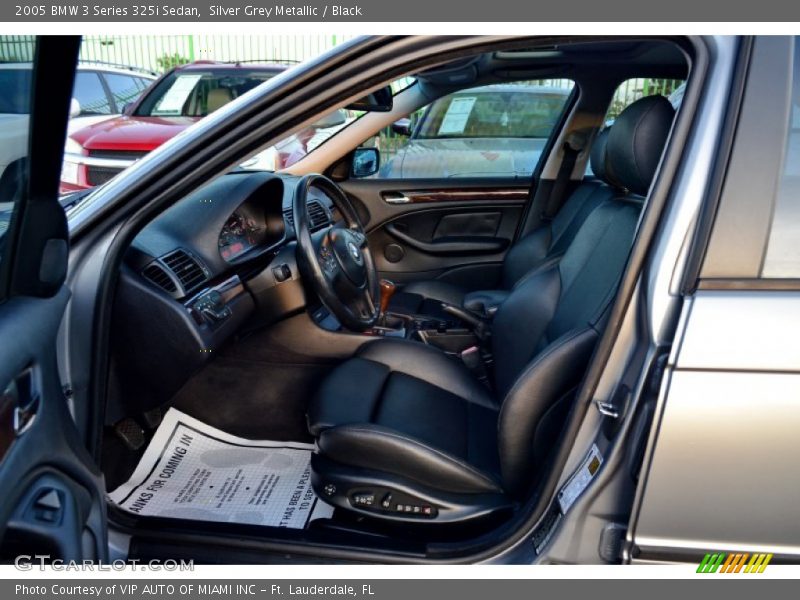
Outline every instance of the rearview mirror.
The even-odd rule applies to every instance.
[[[70,105],[69,115],[71,119],[78,116],[81,114],[81,108],[80,104],[78,100],[74,98],[72,98]]]
[[[411,120],[408,118],[403,118],[396,121],[391,125],[391,129],[393,133],[407,137],[411,135]]]
[[[392,110],[393,106],[393,95],[390,85],[377,90],[345,107],[350,110],[372,112],[388,112]]]
[[[355,178],[361,178],[370,176],[378,172],[380,164],[380,153],[377,148],[369,147],[360,147],[355,150],[353,156],[351,170],[351,176]]]

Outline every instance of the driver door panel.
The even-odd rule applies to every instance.
[[[1,192],[0,204],[10,215],[8,230],[0,236],[0,490],[0,561],[7,562],[24,555],[31,562],[37,554],[45,561],[104,561],[108,560],[104,487],[101,473],[80,434],[60,377],[56,347],[63,316],[71,295],[64,283],[68,265],[69,237],[66,216],[57,196],[75,67],[81,38],[48,36],[37,38],[29,91],[17,85],[19,95],[30,91],[25,107],[30,116],[27,138],[19,144],[27,147],[26,164],[14,189]]]
[[[0,307],[0,335],[7,340],[26,340],[24,345],[12,343],[0,345],[0,381],[4,387],[0,400],[1,427],[0,438],[0,480],[5,491],[0,506],[0,522],[6,526],[1,529],[0,560],[9,561],[20,555],[40,554],[67,561],[106,559],[104,501],[101,475],[82,443],[74,426],[58,374],[54,340],[57,334],[63,310],[70,296],[67,289],[63,288],[52,298],[14,298]]]
[[[508,249],[513,241],[527,201],[530,185],[529,179],[466,179],[402,180],[396,179],[374,180],[349,180],[340,184],[354,202],[367,232],[369,245],[380,276],[401,284],[420,279],[439,279],[472,289],[493,287],[499,279],[502,262]]]

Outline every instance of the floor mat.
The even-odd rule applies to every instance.
[[[139,515],[293,528],[303,528],[314,519],[330,517],[334,509],[318,499],[312,489],[310,479],[310,457],[314,445],[304,443],[249,440],[225,433],[175,409],[169,409],[130,479],[108,495],[110,500],[126,511]]]
[[[212,423],[217,427],[233,434],[252,439],[288,440],[307,442],[314,442],[308,431],[305,415],[308,402],[330,368],[310,365],[273,364],[252,360],[220,356],[192,377],[171,401],[171,406],[206,423]]]

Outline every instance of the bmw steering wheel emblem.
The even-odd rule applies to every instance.
[[[347,245],[348,250],[352,257],[357,263],[361,264],[361,255],[359,250],[357,246],[352,242],[348,242]]]

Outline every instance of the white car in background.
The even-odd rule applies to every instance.
[[[74,85],[68,133],[119,115],[125,105],[135,100],[156,78],[156,74],[135,68],[98,62],[83,62],[78,66]],[[30,103],[29,94],[33,63],[27,62],[0,63],[0,191],[6,190],[1,197],[8,198],[18,184],[20,169],[27,154],[27,138]],[[0,214],[4,212],[6,207],[0,202]]]

